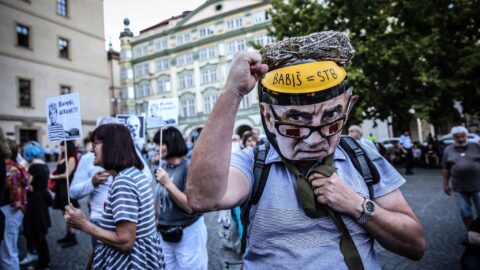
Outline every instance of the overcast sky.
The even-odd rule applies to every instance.
[[[105,30],[106,48],[108,49],[109,38],[111,37],[114,50],[120,51],[119,33],[123,30],[123,18],[130,18],[130,28],[134,35],[138,35],[139,31],[156,24],[161,21],[180,14],[184,11],[189,10],[191,11],[203,4],[207,0],[122,0],[104,0],[104,10]]]

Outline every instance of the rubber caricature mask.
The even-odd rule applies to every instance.
[[[348,115],[357,97],[352,95],[352,89],[347,87],[347,73],[344,67],[350,60],[354,52],[347,37],[343,33],[330,31],[311,34],[306,37],[288,39],[266,47],[261,52],[263,62],[269,65],[269,71],[259,82],[258,87],[263,125],[270,142],[277,151],[283,158],[296,161],[303,160],[317,160],[333,153],[339,142],[341,131],[347,120]]]

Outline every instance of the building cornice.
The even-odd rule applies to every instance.
[[[50,63],[44,61],[38,60],[23,56],[2,52],[0,52],[0,56],[3,56],[12,58],[16,60],[21,60],[47,66],[64,70],[67,70],[73,72],[95,77],[102,79],[108,79],[108,76],[103,76],[93,73],[84,71],[66,66],[59,65]]]
[[[134,64],[147,61],[172,54],[181,51],[190,49],[219,41],[238,36],[244,35],[248,33],[253,32],[264,29],[267,29],[271,24],[271,20],[263,23],[258,24],[245,28],[238,29],[224,33],[225,34],[218,35],[192,42],[170,49],[168,49],[148,55],[137,58],[131,60],[131,63]]]
[[[143,43],[165,36],[176,33],[180,31],[210,22],[214,22],[218,20],[218,16],[213,16],[190,24],[183,25],[186,21],[205,7],[209,5],[218,2],[222,2],[219,0],[213,1],[208,1],[203,4],[198,8],[185,17],[184,19],[180,20],[176,26],[170,29],[149,36],[143,37],[140,35],[131,40],[130,43],[133,47],[138,44]],[[224,17],[250,10],[258,7],[270,5],[272,1],[268,0],[264,0],[263,2],[247,6],[237,9],[232,10],[221,14],[219,16]]]
[[[103,36],[99,36],[85,31],[61,22],[52,19],[45,16],[34,13],[27,9],[5,2],[2,0],[0,0],[0,5],[3,5],[16,10],[30,15],[38,18],[61,26],[77,32],[94,38],[99,40],[103,42],[105,42],[105,38]]]

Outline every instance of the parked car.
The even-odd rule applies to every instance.
[[[384,140],[381,142],[388,152],[394,148],[399,142],[399,138],[398,137],[394,137],[392,138],[388,138]]]
[[[385,157],[393,164],[400,163],[402,159],[402,155],[400,150],[398,146],[399,142],[399,138],[397,137],[391,137],[393,138],[388,138],[382,141],[381,143],[385,148],[386,152]]]
[[[440,142],[446,145],[449,145],[454,143],[453,138],[451,134],[446,134],[448,135],[445,135],[440,138]],[[480,136],[474,133],[470,133],[472,134],[468,134],[467,140],[470,142],[473,142],[480,143]]]

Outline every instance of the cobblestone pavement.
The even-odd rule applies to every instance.
[[[459,242],[460,237],[465,234],[461,220],[456,206],[453,197],[449,197],[444,194],[441,187],[441,170],[423,170],[417,169],[414,176],[407,176],[407,182],[402,188],[402,192],[414,210],[424,226],[424,230],[427,242],[427,248],[424,256],[421,261],[414,262],[396,255],[385,250],[376,243],[375,247],[383,269],[427,269],[444,270],[459,269],[459,259],[463,249]],[[91,251],[89,237],[82,232],[77,232],[78,245],[67,249],[61,249],[55,241],[65,234],[65,226],[61,213],[57,210],[51,210],[51,216],[53,224],[48,236],[52,262],[51,269],[83,269]],[[208,229],[209,269],[214,270],[225,269],[223,261],[234,259],[236,254],[221,249],[220,239],[218,235],[217,213],[208,213],[205,217]],[[82,208],[86,211],[86,201],[81,201]],[[24,241],[22,240],[21,245],[24,253]]]

